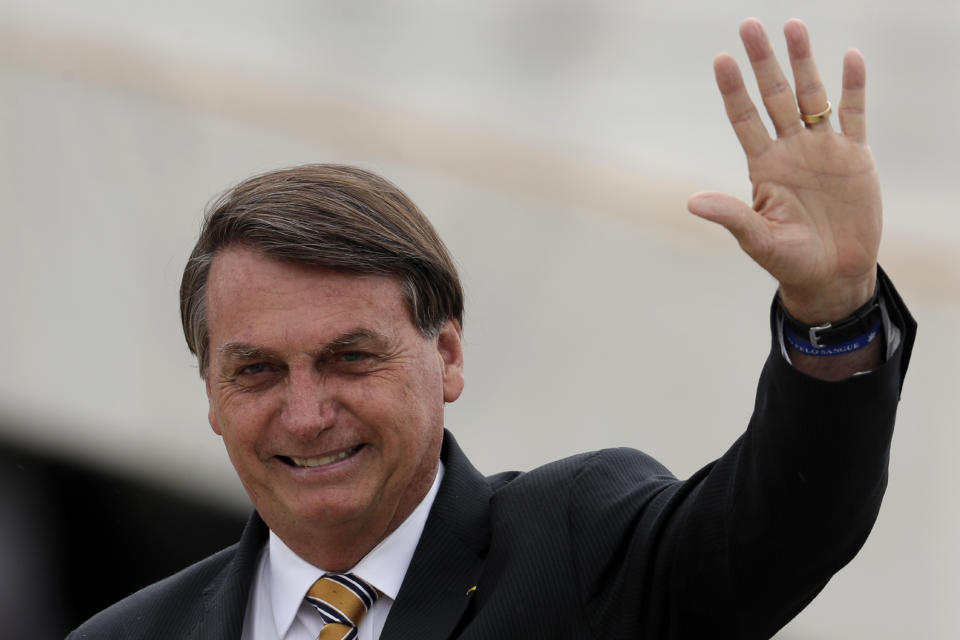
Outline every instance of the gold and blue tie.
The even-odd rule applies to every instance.
[[[332,574],[328,573],[315,582],[308,591],[306,597],[307,601],[318,610],[325,624],[316,640],[355,640],[357,636],[357,629],[363,617],[378,597],[377,590],[353,574]]]

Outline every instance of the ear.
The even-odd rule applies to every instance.
[[[462,333],[459,323],[451,318],[446,321],[439,333],[437,340],[437,346],[441,361],[443,385],[443,396],[445,403],[453,402],[459,398],[464,386],[462,338]]]
[[[208,402],[208,420],[211,427],[217,435],[222,436],[222,432],[219,423],[215,410],[214,405],[209,377],[205,377],[205,385]]]

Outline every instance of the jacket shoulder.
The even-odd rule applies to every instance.
[[[93,616],[68,636],[68,640],[84,638],[109,639],[131,639],[157,637],[182,637],[190,633],[199,622],[206,607],[205,592],[236,556],[238,544],[234,544],[168,577],[138,591]]]
[[[505,489],[516,489],[522,486],[524,490],[530,490],[528,484],[539,485],[552,489],[565,484],[608,485],[611,481],[622,482],[629,477],[629,481],[645,480],[652,477],[675,480],[672,474],[654,458],[643,452],[633,448],[621,447],[587,452],[553,461],[525,472],[512,471],[486,476],[487,483],[495,494]]]

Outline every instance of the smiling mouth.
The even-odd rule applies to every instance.
[[[366,445],[361,444],[351,448],[335,453],[324,456],[304,458],[291,456],[278,456],[282,461],[291,466],[302,468],[316,468],[331,464],[345,459],[352,456]]]

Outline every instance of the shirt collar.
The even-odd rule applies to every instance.
[[[395,600],[421,535],[444,474],[444,464],[440,462],[436,476],[430,489],[415,509],[402,524],[362,558],[350,571],[377,588],[384,597]],[[267,576],[269,591],[278,637],[284,637],[294,620],[307,591],[326,571],[309,563],[293,552],[271,529],[267,549]]]

